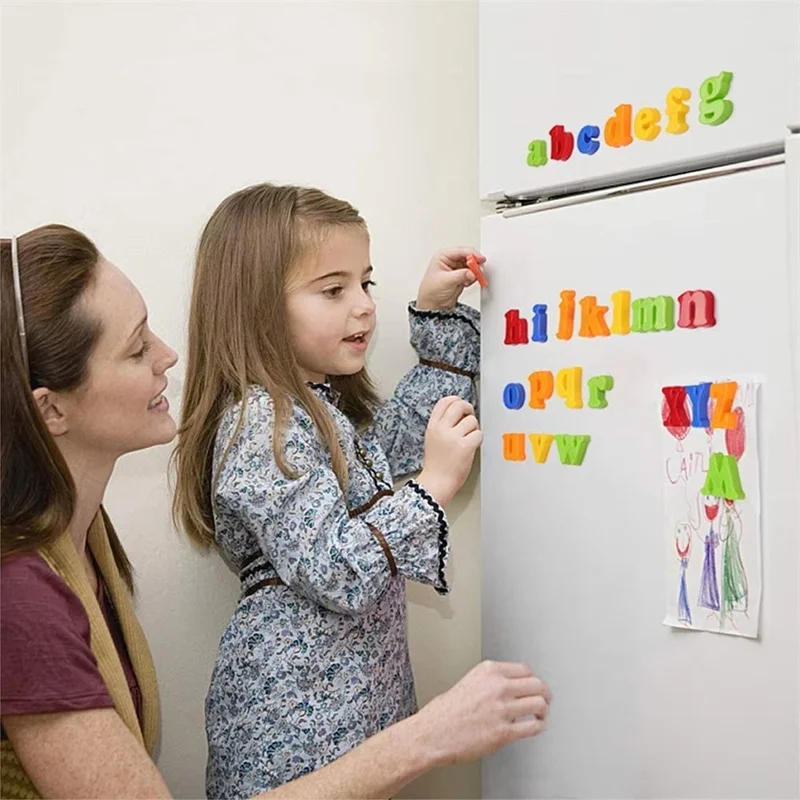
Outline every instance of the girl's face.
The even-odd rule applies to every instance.
[[[286,304],[290,335],[294,353],[306,381],[324,382],[328,376],[351,375],[360,372],[365,367],[367,351],[376,323],[375,305],[370,295],[372,268],[370,264],[369,238],[363,230],[343,226],[333,229],[307,261],[299,265],[287,288]]]
[[[175,437],[176,426],[169,413],[169,404],[163,394],[167,386],[166,371],[177,362],[177,354],[150,331],[147,325],[145,304],[139,292],[121,271],[102,258],[97,267],[96,278],[82,299],[83,311],[101,323],[101,333],[89,360],[88,377],[82,385],[73,391],[53,394],[51,407],[45,417],[57,440],[69,447],[71,452],[88,460],[95,458],[115,458],[126,453],[171,441]]]

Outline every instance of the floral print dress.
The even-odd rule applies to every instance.
[[[216,541],[224,558],[239,571],[243,594],[222,636],[206,702],[207,794],[213,798],[245,798],[269,790],[329,763],[382,729],[415,713],[417,706],[407,645],[405,579],[419,581],[447,593],[448,526],[443,508],[413,479],[394,491],[393,481],[422,467],[425,429],[433,406],[442,396],[457,395],[476,405],[474,378],[480,366],[479,312],[460,303],[451,311],[423,311],[409,305],[411,340],[420,360],[400,382],[393,396],[376,411],[373,425],[359,434],[337,407],[337,396],[328,384],[311,384],[334,419],[349,467],[348,497],[343,494],[310,416],[296,403],[287,431],[285,453],[298,478],[288,478],[277,465],[272,452],[274,413],[271,397],[261,386],[249,389],[244,426],[230,447],[214,491]],[[236,427],[240,405],[229,407],[219,424],[214,455],[215,471]]]

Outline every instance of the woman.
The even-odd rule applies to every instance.
[[[177,355],[148,329],[145,302],[124,274],[104,258],[84,235],[65,226],[49,225],[2,244],[0,274],[2,285],[2,449],[1,466],[2,566],[2,680],[0,706],[3,797],[169,797],[168,789],[151,758],[158,736],[158,691],[150,652],[131,605],[132,568],[102,505],[105,489],[119,455],[171,441],[176,432],[164,391]],[[332,764],[270,793],[270,797],[387,797],[433,766],[479,757],[543,729],[550,692],[524,665],[484,663],[413,717],[386,730]]]

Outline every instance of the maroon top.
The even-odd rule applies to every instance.
[[[112,707],[113,703],[90,647],[90,627],[88,617],[78,597],[37,553],[25,553],[1,560],[0,566],[0,715],[50,713]],[[98,592],[98,600],[116,645],[133,699],[140,725],[142,721],[142,698],[113,605],[100,578]]]

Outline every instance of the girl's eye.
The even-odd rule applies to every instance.
[[[138,352],[134,353],[132,357],[136,360],[141,360],[144,356],[150,349],[151,345],[149,341],[144,341],[142,347]]]
[[[363,283],[362,284],[362,288],[368,295],[369,293],[371,288],[376,286],[377,285],[374,281],[370,280],[367,281]]]
[[[324,290],[323,293],[326,297],[334,298],[340,295],[342,291],[342,287],[338,286]]]

